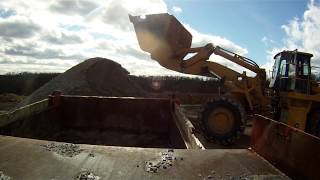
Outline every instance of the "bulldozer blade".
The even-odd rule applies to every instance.
[[[173,16],[166,13],[161,14],[154,14],[143,16],[133,16],[129,15],[129,20],[133,23],[137,38],[141,49],[151,54],[151,58],[155,60],[161,60],[161,59],[175,56],[176,59],[182,58],[188,53],[184,53],[177,55],[180,57],[176,57],[176,53],[182,50],[187,49],[191,47],[192,37],[191,33]]]
[[[320,159],[320,140],[319,138],[306,133],[298,129],[289,126],[283,123],[275,121],[260,115],[255,115],[254,117],[251,137],[251,141],[253,150],[270,162],[276,167],[290,177],[292,177],[295,179],[318,179],[320,176],[320,172],[318,171]]]

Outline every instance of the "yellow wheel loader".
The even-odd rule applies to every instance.
[[[311,54],[296,51],[285,51],[281,52],[275,56],[275,63],[269,88],[266,81],[266,70],[261,68],[252,60],[210,43],[201,47],[191,48],[192,36],[188,30],[173,16],[165,13],[163,14],[154,14],[143,16],[133,16],[129,15],[129,19],[133,23],[137,38],[141,49],[149,53],[152,59],[156,60],[160,65],[168,69],[183,73],[196,75],[217,77],[221,83],[218,96],[213,99],[209,99],[204,108],[202,115],[202,121],[207,135],[210,139],[214,139],[224,144],[232,143],[237,135],[243,131],[246,125],[247,115],[254,114],[262,114],[270,117],[272,115],[278,120],[299,129],[308,131],[313,134],[318,135],[320,131],[320,125],[319,121],[320,113],[319,107],[320,97],[320,88],[313,83],[311,77],[311,69],[310,62]],[[255,73],[254,77],[248,77],[245,71],[240,73],[209,59],[212,54],[218,55]],[[187,55],[193,53],[191,57]]]

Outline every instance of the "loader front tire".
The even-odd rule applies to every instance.
[[[236,137],[243,132],[245,125],[246,120],[244,108],[237,102],[229,98],[220,98],[212,101],[208,103],[204,109],[202,116],[202,122],[204,126],[206,136],[210,139],[217,141],[224,145],[228,145],[233,143]]]
[[[320,137],[320,110],[314,110],[309,114],[308,118],[306,130],[307,132],[315,136]]]

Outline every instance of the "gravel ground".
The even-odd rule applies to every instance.
[[[100,177],[93,174],[92,172],[88,171],[82,171],[84,172],[80,172],[78,176],[77,174],[76,180],[99,180],[100,178]]]
[[[6,175],[1,171],[0,172],[0,180],[11,180],[11,177],[10,177]]]
[[[80,146],[75,144],[66,143],[62,144],[50,143],[52,144],[42,145],[46,150],[51,151],[63,156],[67,157],[71,157],[75,156],[79,154],[84,150],[79,148],[81,147]]]

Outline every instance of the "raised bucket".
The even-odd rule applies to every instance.
[[[141,49],[145,51],[150,53],[152,58],[156,60],[161,60],[161,59],[175,56],[176,59],[182,58],[187,54],[181,54],[177,57],[176,53],[184,49],[187,49],[191,47],[192,39],[191,33],[187,31],[183,25],[173,16],[166,13],[161,14],[154,14],[143,16],[133,16],[129,15],[130,21],[133,23],[138,41]]]

